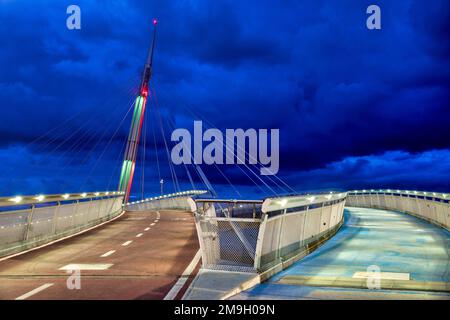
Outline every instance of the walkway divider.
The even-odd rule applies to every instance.
[[[356,190],[348,192],[347,206],[375,208],[381,209],[394,210],[404,212],[425,220],[448,230],[450,230],[450,194],[433,192],[414,191],[404,190],[373,190]]]

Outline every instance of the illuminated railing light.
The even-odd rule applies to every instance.
[[[17,203],[19,203],[24,199],[20,196],[16,196],[16,197],[9,199],[9,201]]]
[[[35,199],[40,202],[44,200],[45,198],[45,196],[44,195],[40,195],[34,198]]]
[[[63,197],[61,198],[67,199],[71,196],[69,194],[65,194],[61,196]]]
[[[95,196],[99,196],[101,194],[99,192],[95,192],[94,194]]]
[[[81,197],[83,197],[83,198],[87,196],[87,193],[83,193],[82,192]]]

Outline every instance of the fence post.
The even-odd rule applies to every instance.
[[[98,210],[97,214],[97,218],[96,218],[97,220],[100,219],[102,206],[103,206],[103,198],[100,198],[100,200],[96,200],[94,201],[98,202],[99,207]],[[93,206],[93,201],[95,200],[91,199],[91,202]]]
[[[268,217],[267,213],[262,213],[262,218],[259,229],[258,235],[255,252],[254,267],[254,269],[258,271],[260,269],[261,265],[262,246],[263,244],[265,229]]]
[[[286,209],[283,209],[283,212],[280,218],[279,219],[281,220],[280,225],[280,230],[278,234],[277,246],[276,255],[276,259],[281,260],[281,247],[280,249],[281,236],[283,232],[284,223],[286,211]]]
[[[52,234],[54,234],[56,233],[56,229],[58,218],[58,214],[60,209],[61,203],[60,201],[56,202],[58,203],[55,209],[53,216]]]
[[[303,246],[305,242],[305,230],[307,219],[309,209],[309,205],[307,205],[306,208],[306,210],[304,214],[303,224],[302,227],[303,227],[301,232],[299,242],[300,240],[300,246]],[[303,240],[301,239],[302,237],[303,239]]]
[[[79,200],[78,198],[76,201],[75,207],[72,213],[74,215],[78,213],[78,209],[80,201]]]
[[[26,241],[28,240],[29,233],[31,226],[32,221],[35,207],[35,204],[32,204],[31,210],[27,218],[27,226],[25,230],[24,237],[23,236],[25,242]]]

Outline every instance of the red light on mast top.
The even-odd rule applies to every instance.
[[[153,19],[153,24],[156,25],[157,25],[158,22],[156,18]]]
[[[142,88],[141,94],[145,99],[148,95],[148,90],[145,86],[144,88]]]

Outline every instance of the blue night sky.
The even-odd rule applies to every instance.
[[[170,126],[192,128],[193,120],[203,120],[218,128],[280,128],[280,170],[278,176],[298,192],[328,189],[393,188],[450,191],[450,33],[449,0],[417,1],[343,0],[214,1],[62,0],[0,0],[0,195],[93,191],[116,188],[131,116],[125,117],[137,88],[150,41],[153,16],[159,19],[152,85],[156,90],[160,113],[149,103],[147,117],[144,180],[141,160],[136,167],[134,194],[139,195],[143,179],[146,195],[159,193],[159,177],[166,179],[166,192],[173,190],[159,119],[160,114],[166,136],[170,138]],[[266,187],[259,188],[238,167],[222,165],[219,169],[233,185],[234,190],[215,167],[201,166],[221,197],[243,196],[261,198],[269,193]],[[372,4],[380,5],[382,13],[382,30],[366,29],[366,8]],[[81,7],[81,30],[67,30],[66,7],[75,3]],[[184,166],[175,167],[182,188],[191,188]],[[266,179],[267,183],[278,193],[289,192]],[[192,169],[191,174],[198,188],[203,187]]]

